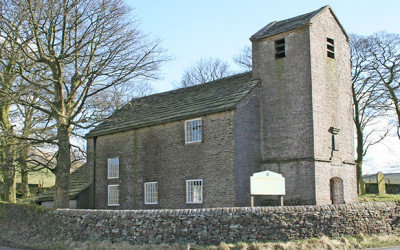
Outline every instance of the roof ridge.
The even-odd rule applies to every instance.
[[[274,21],[267,24],[267,25],[262,28],[257,32],[255,34],[251,36],[250,40],[254,39],[252,38],[257,39],[258,36],[262,35],[262,33],[263,33],[271,27],[276,23],[279,21]]]
[[[234,78],[239,77],[243,75],[244,76],[248,74],[252,73],[252,71],[246,71],[248,72],[244,72],[235,74],[218,79],[211,81],[191,86],[185,87],[180,88],[162,92],[156,93],[149,95],[137,98],[132,98],[127,104],[131,103],[131,102],[140,100],[141,99],[145,99],[159,95],[165,95],[170,94],[174,92],[180,92],[184,90],[193,89],[198,88],[207,84],[213,84],[227,80],[230,78]]]
[[[310,22],[312,18],[319,14],[322,11],[327,8],[331,8],[330,5],[326,5],[316,10],[303,14],[293,17],[277,21],[272,22],[257,32],[252,36],[251,36],[250,40],[258,40],[262,38],[268,37],[277,34],[273,33],[268,35],[267,33],[277,25],[285,23],[289,23],[289,24],[295,21],[296,20],[304,18],[304,20],[300,21],[301,25],[305,24]],[[285,31],[287,31],[299,28],[299,26],[291,26]],[[278,34],[283,32],[281,30]]]
[[[86,137],[91,137],[149,126],[193,117],[203,115],[235,109],[238,102],[259,83],[259,80],[254,78],[251,71],[228,76],[214,81],[185,88],[178,89],[160,93],[140,98],[135,98],[108,117],[101,123],[86,134]]]

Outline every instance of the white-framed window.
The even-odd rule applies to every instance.
[[[144,194],[145,204],[158,204],[158,183],[156,182],[145,182],[144,185]]]
[[[201,142],[202,140],[202,122],[201,118],[196,118],[198,119],[194,119],[186,121],[185,122],[185,141],[186,143]]]
[[[119,185],[117,184],[115,185],[108,185],[108,206],[119,206]]]
[[[186,202],[189,203],[202,203],[203,201],[203,180],[201,179],[195,179],[191,180],[186,180]]]
[[[119,178],[119,158],[117,157],[115,158],[109,158],[108,161],[108,179],[112,179]]]

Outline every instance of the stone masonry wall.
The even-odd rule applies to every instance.
[[[261,86],[262,88],[260,102],[261,118],[261,157],[264,162],[310,158],[313,158],[313,134],[311,84],[310,53],[309,30],[305,28],[300,30],[292,31],[252,42],[253,76],[261,79]],[[275,41],[285,38],[285,49],[286,57],[275,59]]]
[[[319,15],[317,20],[313,22],[310,31],[312,78],[313,109],[314,145],[314,154],[316,159],[327,160],[331,159],[332,147],[332,134],[328,131],[330,127],[340,128],[340,131],[335,139],[338,150],[342,161],[354,163],[354,134],[352,102],[350,54],[349,43],[348,38],[341,28],[340,25],[328,8]],[[327,57],[327,38],[334,39],[335,59]]]
[[[0,206],[0,220],[15,221],[31,225],[43,230],[50,235],[60,235],[77,240],[84,240],[89,239],[119,241],[128,241],[133,244],[162,243],[177,243],[219,244],[221,242],[258,242],[296,239],[325,236],[335,236],[380,233],[394,233],[399,232],[399,216],[400,208],[393,203],[380,202],[376,203],[365,203],[345,205],[314,206],[235,208],[183,209],[173,210],[81,210],[61,209],[55,210],[33,205],[10,204],[2,202]]]
[[[339,178],[343,181],[344,191],[344,199],[345,203],[350,203],[357,202],[356,168],[354,162],[354,137],[350,61],[349,43],[348,38],[335,18],[329,9],[325,9],[312,24],[310,28],[311,58],[312,71],[313,115],[314,139],[314,157],[321,162],[316,162],[315,171],[315,188],[317,204],[330,204],[330,191],[331,193],[330,180],[333,178]],[[337,151],[335,155],[335,159],[332,159],[332,135],[329,131],[330,127],[334,127],[341,130],[335,137],[335,146]],[[335,59],[327,57],[327,38],[333,39],[334,43]]]
[[[95,208],[106,209],[153,209],[176,208],[194,208],[228,206],[236,206],[235,145],[235,110],[192,118],[202,118],[202,141],[189,144],[185,144],[185,133],[184,128],[185,120],[178,121],[98,137],[96,142],[95,193]],[[203,179],[203,204],[186,204],[186,183],[187,179]],[[158,182],[158,204],[144,204],[144,186],[144,182]],[[119,157],[119,178],[113,179],[107,179],[107,158]],[[112,184],[119,184],[119,206],[108,206],[107,199],[107,187]],[[88,157],[88,166],[93,166],[93,158]]]
[[[268,170],[280,173],[286,178],[286,199],[293,203],[299,201],[303,204],[312,204],[323,205],[332,203],[331,199],[332,189],[329,182],[336,180],[343,182],[344,203],[357,202],[357,194],[354,161],[354,134],[352,120],[350,57],[347,36],[329,8],[326,8],[311,20],[311,25],[304,25],[298,29],[253,41],[253,76],[261,78],[262,94],[260,99],[261,121],[261,170]],[[275,59],[275,41],[285,38],[285,57]],[[327,38],[334,39],[335,51],[335,59],[327,57]],[[331,127],[341,130],[334,140],[330,131]]]
[[[285,188],[286,194],[284,198],[285,205],[315,205],[316,201],[315,192],[315,164],[311,160],[307,161],[297,161],[285,163],[274,163],[264,164],[260,167],[262,171],[266,171],[266,170],[282,174],[285,179]],[[273,199],[277,199],[279,196],[274,196],[270,197],[267,197],[267,200]],[[327,197],[329,200],[329,193]]]
[[[356,166],[351,164],[341,164],[337,166],[332,166],[332,164],[328,162],[317,162],[315,167],[316,183],[315,182],[316,190],[316,197],[319,202],[319,205],[324,204],[332,204],[331,198],[331,194],[330,179],[334,177],[340,178],[343,182],[343,189],[346,190],[343,194],[344,201],[346,204],[350,203],[354,203],[358,201],[357,188],[356,181]]]
[[[305,26],[300,29],[278,34],[274,36],[252,41],[253,61],[253,76],[261,79],[262,94],[260,99],[261,121],[261,169],[281,173],[286,180],[286,192],[285,201],[294,204],[316,204],[315,195],[315,177],[313,157],[314,151],[313,125],[312,90],[310,58],[310,46],[309,27]],[[275,59],[275,41],[285,38],[285,58]]]
[[[236,178],[237,202],[236,206],[250,206],[250,177],[253,173],[261,171],[260,166],[260,116],[259,99],[260,89],[258,86],[244,98],[237,106],[235,114],[236,155]]]

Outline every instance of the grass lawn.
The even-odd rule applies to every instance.
[[[49,187],[54,185],[55,183],[55,176],[50,170],[45,169],[38,171],[29,173],[29,183],[32,184],[37,184],[41,186],[42,187]],[[17,178],[17,183],[19,183],[21,182],[21,178],[19,173],[17,173],[17,175],[16,180]]]
[[[365,194],[367,195],[363,195],[359,196],[359,201],[362,202],[374,202],[385,201],[385,202],[389,201],[393,201],[398,203],[400,200],[400,194]]]

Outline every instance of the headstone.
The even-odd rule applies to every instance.
[[[366,187],[364,179],[362,177],[360,178],[359,187],[359,194],[361,195],[365,195],[366,193]]]
[[[379,194],[386,194],[385,178],[384,177],[383,173],[379,171],[377,174],[377,182],[378,190]]]

